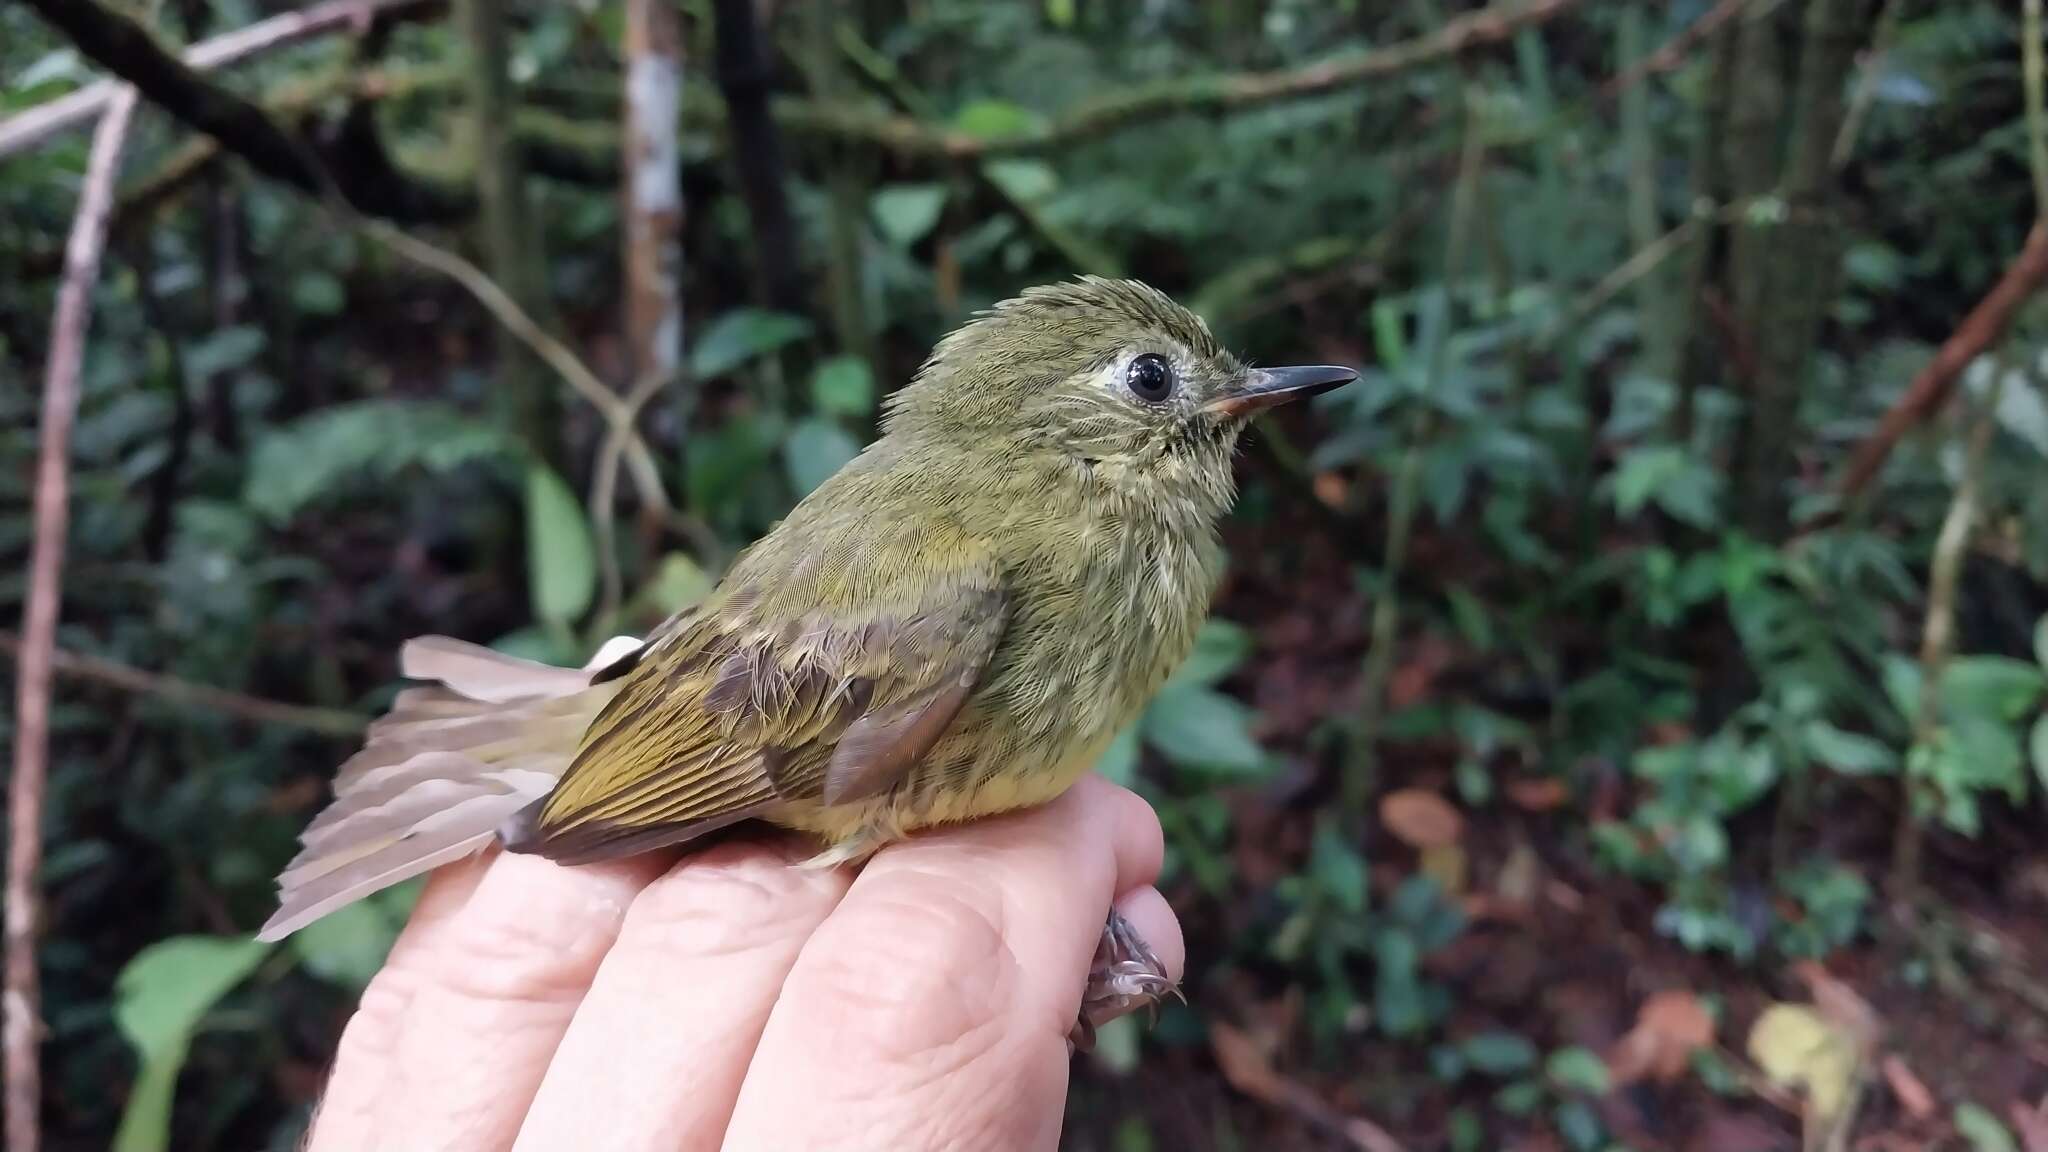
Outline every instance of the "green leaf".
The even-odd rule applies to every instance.
[[[1138,726],[1134,724],[1126,728],[1112,740],[1096,763],[1095,770],[1101,775],[1115,783],[1128,786],[1136,779],[1140,750]]]
[[[308,270],[297,274],[292,283],[292,296],[294,307],[299,311],[316,316],[331,316],[340,313],[346,305],[346,293],[341,281],[332,274],[321,270]]]
[[[2044,671],[2048,671],[2048,614],[2044,614],[2037,625],[2034,636],[2034,650],[2037,661]]]
[[[1604,1130],[1597,1116],[1585,1101],[1575,1099],[1564,1101],[1557,1105],[1553,1115],[1559,1132],[1565,1139],[1567,1146],[1575,1152],[1595,1152],[1602,1147]]]
[[[1534,1044],[1526,1037],[1517,1033],[1497,1030],[1479,1033],[1464,1040],[1459,1046],[1471,1068],[1481,1073],[1500,1077],[1519,1075],[1535,1068],[1539,1055]]]
[[[1988,1110],[1973,1102],[1966,1101],[1955,1108],[1954,1125],[1958,1134],[1965,1138],[1974,1152],[2019,1152],[2018,1146],[2008,1129]]]
[[[892,243],[904,247],[913,245],[926,236],[936,224],[943,210],[947,197],[947,188],[943,184],[926,183],[888,186],[876,192],[870,203],[870,211],[882,235]]]
[[[1125,1016],[1107,1022],[1096,1032],[1096,1046],[1093,1054],[1095,1062],[1114,1076],[1127,1076],[1138,1067],[1141,1039],[1138,1019],[1134,1016]]]
[[[860,445],[848,432],[829,420],[812,418],[799,422],[792,430],[784,446],[785,467],[793,490],[800,497],[812,491],[859,453]]]
[[[1264,754],[1251,735],[1252,713],[1240,702],[1208,688],[1182,687],[1162,692],[1145,712],[1142,723],[1144,740],[1177,766],[1212,770],[1232,774],[1256,774],[1264,765]]]
[[[970,102],[958,110],[954,117],[954,127],[965,134],[985,139],[1007,137],[1025,134],[1038,127],[1039,118],[1026,108],[1011,102],[984,99]]]
[[[1045,161],[1023,159],[992,160],[983,166],[983,171],[990,181],[1016,200],[1028,203],[1039,201],[1052,194],[1058,187],[1057,172]]]
[[[726,313],[711,323],[697,340],[690,357],[692,374],[700,381],[722,376],[747,363],[807,337],[811,330],[808,321],[798,316],[757,309],[743,308]]]
[[[185,372],[194,379],[201,379],[244,368],[260,354],[266,345],[267,339],[262,329],[247,325],[235,325],[216,329],[187,347],[184,353]]]
[[[1896,773],[1900,765],[1897,753],[1887,745],[1869,736],[1845,731],[1824,720],[1816,719],[1806,724],[1801,731],[1808,755],[1840,774],[1856,776]]]
[[[1944,705],[1956,715],[1981,715],[2013,722],[2030,713],[2048,681],[2048,672],[2030,663],[2006,657],[1977,655],[1952,658],[1943,672],[1942,691]]]
[[[1583,1092],[1596,1096],[1605,1095],[1611,1086],[1606,1062],[1598,1055],[1583,1047],[1572,1046],[1552,1051],[1545,1060],[1544,1067],[1545,1076],[1552,1084],[1562,1090]]]
[[[309,972],[317,977],[350,990],[360,991],[383,964],[400,927],[377,903],[362,901],[344,906],[305,926],[289,938],[289,946]]]
[[[1220,618],[1211,618],[1202,625],[1190,656],[1171,676],[1167,686],[1211,687],[1237,669],[1252,650],[1251,634],[1239,624]]]
[[[2048,713],[2036,719],[2030,734],[2030,757],[2035,775],[2045,795],[2048,795]]]
[[[1326,819],[1318,822],[1311,845],[1309,871],[1319,887],[1344,912],[1353,916],[1363,915],[1369,896],[1369,880],[1366,862],[1356,849],[1340,835],[1333,821]]]
[[[393,400],[374,400],[334,406],[268,431],[254,445],[243,487],[243,501],[275,525],[285,523],[309,505],[333,495],[359,476],[387,481],[408,468],[422,467],[431,472],[444,472],[474,461],[511,460],[522,454],[517,443],[498,429],[443,404]]]
[[[715,582],[691,556],[679,552],[671,552],[664,556],[652,579],[642,590],[641,599],[650,609],[663,614],[672,614],[700,602],[712,591]]]
[[[528,574],[533,611],[539,620],[565,626],[580,617],[590,605],[597,583],[597,558],[585,513],[562,477],[546,466],[536,463],[528,468],[526,490],[526,523]]]
[[[862,419],[871,415],[875,407],[875,390],[873,376],[866,362],[855,356],[837,356],[820,363],[813,376],[811,386],[813,405],[820,413]]]
[[[154,943],[129,960],[116,980],[114,1014],[116,1024],[140,1056],[141,1069],[131,1088],[113,1144],[114,1152],[161,1152],[168,1147],[175,1081],[185,1059],[191,1039],[207,1012],[254,969],[269,951],[269,945],[244,937],[180,936]]]

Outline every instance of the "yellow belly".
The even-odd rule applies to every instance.
[[[827,866],[859,859],[922,828],[962,822],[1047,803],[1063,793],[1099,760],[1111,737],[1094,740],[1053,766],[1020,765],[1020,770],[999,772],[971,787],[903,791],[861,803],[835,806],[793,805],[768,817],[772,823],[816,835],[827,847],[807,864]]]

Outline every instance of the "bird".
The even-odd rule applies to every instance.
[[[258,936],[275,940],[358,898],[491,845],[572,865],[679,846],[756,823],[808,834],[819,846],[807,866],[849,865],[914,832],[1051,801],[1093,765],[1192,649],[1224,566],[1217,524],[1235,500],[1234,455],[1249,420],[1274,405],[1337,388],[1357,377],[1341,365],[1254,368],[1224,349],[1201,318],[1141,281],[1084,277],[1025,289],[941,338],[910,381],[887,398],[880,435],[736,558],[710,595],[580,671],[533,663],[443,636],[418,637],[401,648],[401,673],[427,685],[404,688],[334,778],[332,799],[303,832],[300,851],[278,877],[279,907]],[[1111,913],[1077,1029],[1171,990],[1143,941]]]

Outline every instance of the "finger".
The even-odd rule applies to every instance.
[[[678,864],[639,894],[554,1057],[519,1135],[517,1150],[600,1148],[613,1152],[692,1152],[719,1148],[750,1059],[791,967],[805,942],[847,891],[850,871],[802,869],[791,866],[812,850],[806,845],[779,843],[723,845]]]
[[[1055,1146],[1068,1078],[1066,1036],[1076,1017],[1085,980],[1113,896],[1151,882],[1159,866],[1161,842],[1157,819],[1137,796],[1090,775],[1058,801],[1036,811],[918,837],[878,854],[801,952],[762,1038],[736,1105],[725,1148],[743,1151],[828,1146],[1007,1149]]]
[[[535,856],[501,854],[480,865],[473,891],[457,902],[464,873],[431,886],[392,956],[372,981],[343,1037],[327,1095],[308,1145],[311,1152],[376,1152],[383,1149],[459,1148],[472,1152],[509,1148],[561,1035],[616,933],[634,896],[660,872],[666,860],[649,857],[567,869]]]

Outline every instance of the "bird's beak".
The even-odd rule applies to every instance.
[[[1248,372],[1237,382],[1204,405],[1204,410],[1224,418],[1248,417],[1285,402],[1326,392],[1354,381],[1357,377],[1356,370],[1331,364],[1257,369]]]

